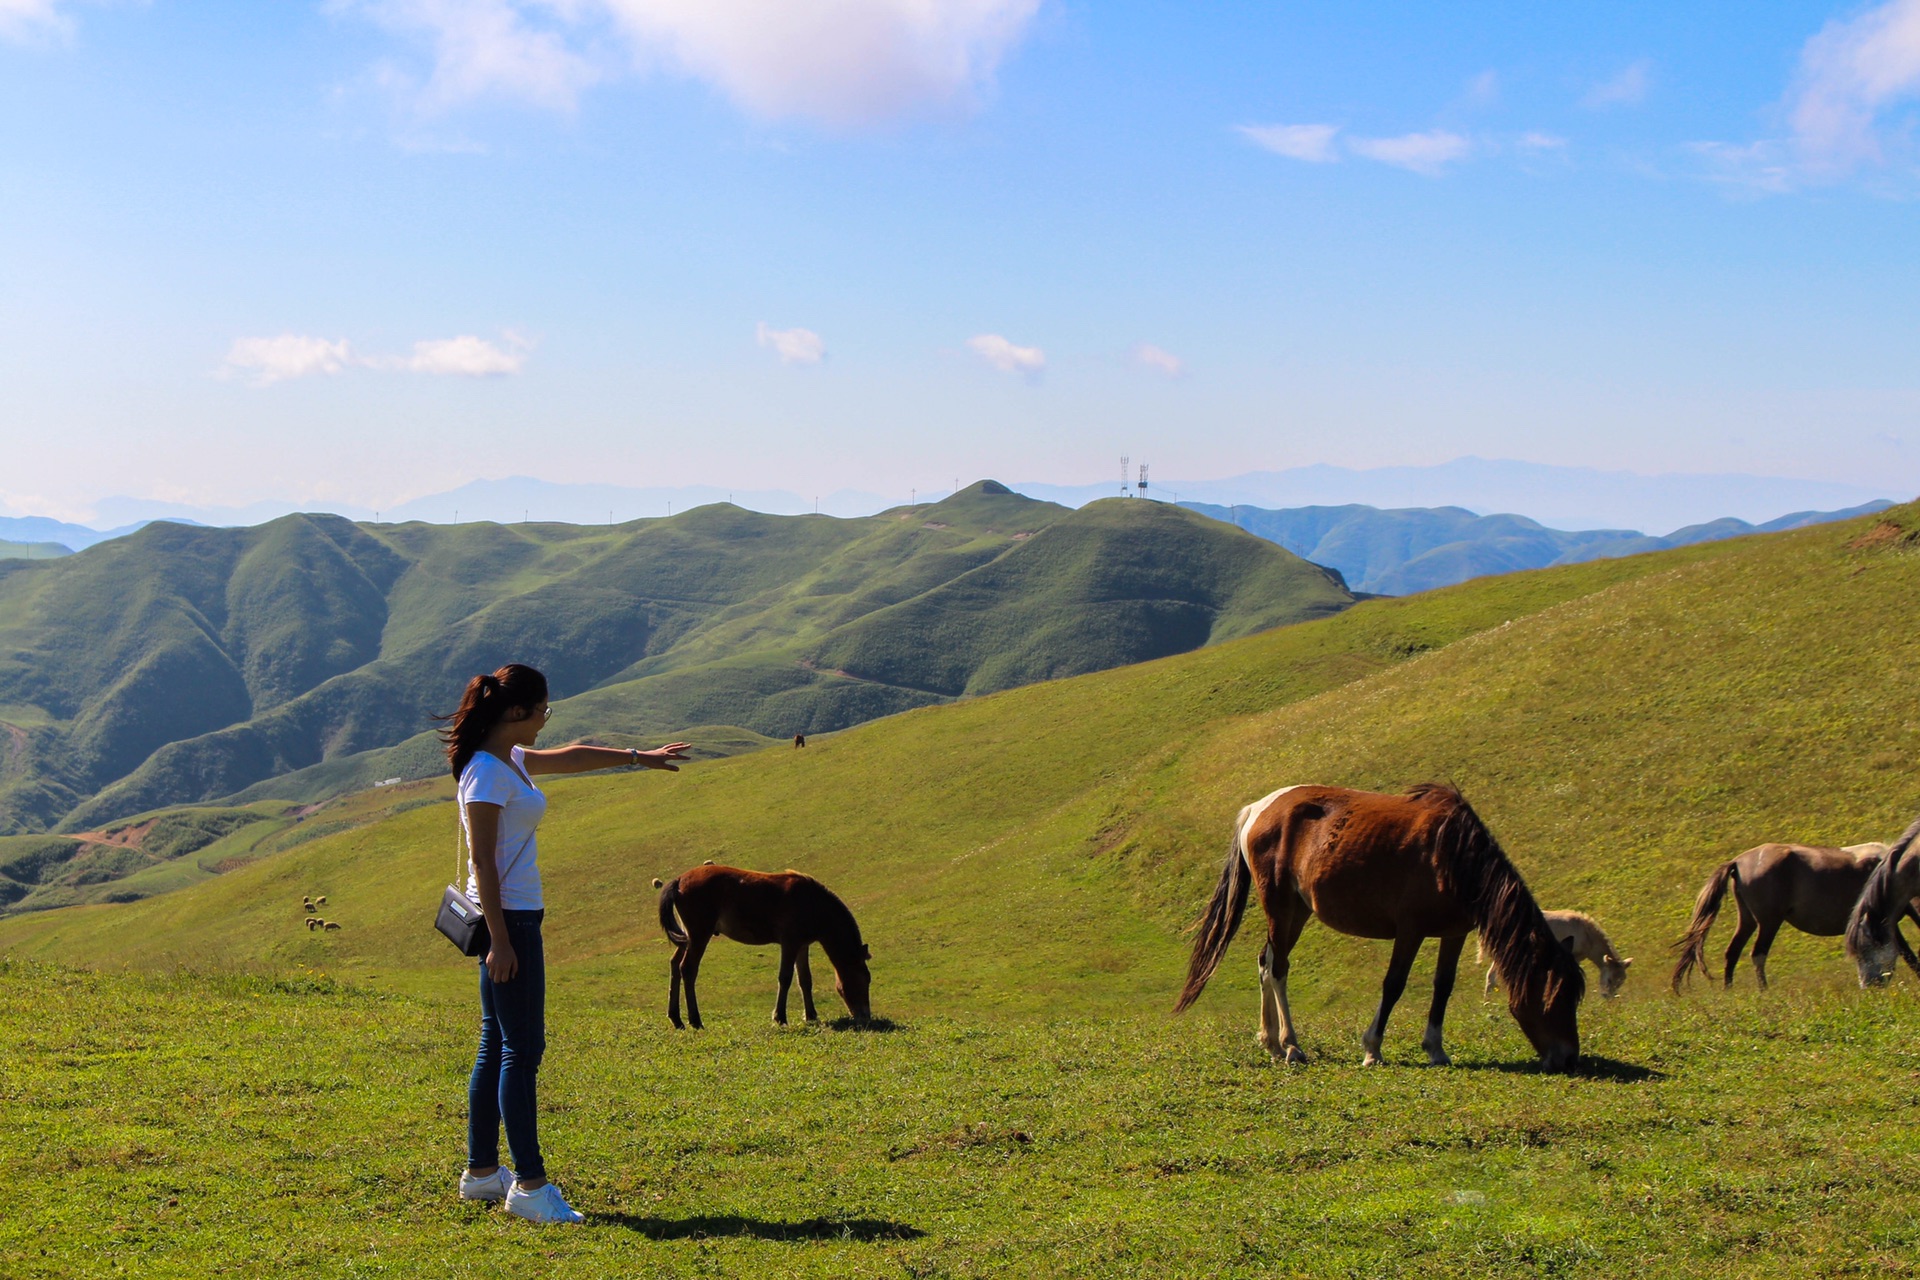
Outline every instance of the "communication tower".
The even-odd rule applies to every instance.
[[[1130,496],[1129,489],[1129,470],[1130,458],[1123,454],[1120,458],[1121,484],[1120,496],[1125,497]]]
[[[1137,488],[1138,495],[1144,498],[1149,496],[1148,464],[1142,463],[1139,468]]]

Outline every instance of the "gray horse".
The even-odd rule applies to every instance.
[[[1909,847],[1920,832],[1920,819],[1914,821],[1877,865],[1857,899],[1846,929],[1846,949],[1856,963],[1862,987],[1879,986],[1890,980],[1896,955],[1914,966],[1914,958],[1901,935],[1899,925],[1902,918],[1916,918],[1916,907],[1920,907],[1920,856],[1909,852]]]
[[[1688,928],[1676,945],[1680,955],[1670,983],[1675,991],[1695,967],[1707,973],[1706,938],[1729,886],[1738,905],[1738,927],[1725,953],[1724,984],[1730,986],[1741,953],[1754,935],[1753,965],[1761,988],[1767,987],[1766,964],[1775,936],[1783,923],[1815,936],[1838,936],[1846,931],[1856,901],[1889,850],[1885,843],[1870,843],[1838,848],[1772,843],[1751,848],[1716,869],[1700,892]],[[1894,924],[1888,946],[1920,974],[1920,964]],[[1920,912],[1907,900],[1901,913],[1920,923]]]

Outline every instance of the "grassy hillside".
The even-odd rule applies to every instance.
[[[1539,818],[1526,787],[1506,796],[1467,771],[1466,739],[1451,731],[1416,738],[1421,753],[1390,770],[1370,758],[1427,716],[1489,714],[1482,655],[1508,655],[1568,610],[1616,608],[1623,592],[1663,602],[1711,565],[1780,559],[1788,544],[1761,540],[1479,582],[1413,599],[1372,601],[1338,615],[1163,660],[913,712],[792,749],[703,764],[681,774],[556,780],[546,843],[553,868],[556,955],[606,958],[611,972],[657,955],[648,880],[710,857],[758,866],[799,865],[844,888],[872,924],[880,966],[890,949],[915,958],[887,979],[891,997],[921,1008],[954,980],[918,959],[936,950],[996,990],[995,1001],[1044,1008],[1057,988],[1105,993],[1123,1004],[1170,982],[1175,968],[1163,944],[1210,884],[1231,811],[1282,780],[1332,780],[1391,786],[1434,775],[1457,777],[1500,829]],[[0,941],[21,954],[73,960],[160,963],[184,950],[222,963],[323,964],[338,972],[444,974],[438,940],[418,927],[416,899],[440,872],[452,813],[432,805],[338,839],[321,840],[163,901],[6,922]],[[327,892],[345,911],[341,934],[316,939],[286,913],[302,892]],[[1526,827],[1511,842],[1538,875],[1569,875],[1582,846],[1543,848]],[[1314,758],[1309,745],[1334,728],[1372,745],[1356,760]],[[1421,691],[1406,707],[1382,706],[1380,689],[1398,679]],[[569,892],[581,902],[632,902],[633,910],[582,914],[561,907]],[[1608,682],[1604,660],[1580,637],[1580,669]],[[1531,768],[1550,768],[1527,744],[1502,742]],[[1464,654],[1476,662],[1463,676],[1429,683]]]
[[[966,936],[968,961],[1009,979],[998,998],[1040,1007],[1057,987],[1162,991],[1178,969],[1164,941],[1210,885],[1229,818],[1240,803],[1288,780],[1393,788],[1433,776],[1457,781],[1485,814],[1548,903],[1596,910],[1631,953],[1655,956],[1709,865],[1766,838],[1850,843],[1897,830],[1920,801],[1904,767],[1920,750],[1920,695],[1909,686],[1920,647],[1893,601],[1920,587],[1920,559],[1855,523],[1479,582],[1413,599],[1372,601],[1341,614],[1169,659],[915,712],[791,749],[704,763],[679,774],[557,780],[549,837],[557,955],[621,965],[654,954],[648,879],[711,857],[759,866],[800,865],[845,888],[886,952],[916,957],[884,983],[897,1001],[932,1000],[949,980],[920,961]],[[453,818],[442,804],[294,850],[167,899],[6,922],[0,940],[21,954],[90,962],[161,962],[184,951],[233,963],[326,963],[337,970],[442,972],[436,940],[418,927],[418,901],[433,883]],[[353,911],[341,936],[315,940],[285,915],[298,891],[329,892]],[[569,912],[567,903],[633,902],[632,912]],[[1873,527],[1898,530],[1914,508],[1900,508]]]
[[[964,693],[1144,659],[1343,607],[1351,598],[1324,573],[1274,546],[1160,503],[1071,512],[984,482],[942,501],[861,520],[765,516],[722,505],[622,526],[361,526],[333,517],[295,516],[247,530],[160,524],[56,562],[0,561],[0,834],[84,830],[167,805],[222,799],[300,773],[308,802],[341,785],[433,769],[423,733],[469,675],[517,658],[548,672],[570,735],[661,737],[701,724],[732,724],[763,737],[827,731]],[[936,674],[925,646],[933,633],[969,637]]]
[[[50,542],[27,542],[0,540],[0,559],[51,559],[71,555],[73,551],[64,545]]]
[[[1466,584],[1149,663],[904,714],[792,749],[702,763],[680,774],[559,779],[543,840],[555,1033],[542,1085],[551,1163],[594,1222],[578,1233],[530,1233],[452,1201],[473,976],[425,923],[452,860],[450,805],[430,802],[158,899],[0,920],[0,1058],[11,1084],[12,1168],[46,1193],[0,1221],[0,1263],[19,1275],[106,1274],[129,1241],[155,1276],[259,1264],[323,1275],[436,1273],[454,1250],[480,1268],[597,1274],[1264,1276],[1421,1273],[1520,1276],[1915,1274],[1920,1235],[1895,1187],[1920,1177],[1903,1119],[1920,1100],[1916,986],[1858,993],[1836,940],[1783,935],[1772,959],[1773,992],[1665,994],[1659,960],[1712,864],[1763,838],[1843,842],[1886,836],[1920,807],[1911,764],[1920,748],[1919,644],[1900,607],[1920,589],[1920,508],[1873,520]],[[1584,1072],[1541,1078],[1512,1020],[1464,974],[1447,1027],[1456,1069],[1416,1070],[1424,963],[1388,1033],[1386,1070],[1355,1066],[1386,948],[1309,928],[1295,957],[1293,999],[1311,1068],[1270,1069],[1254,1043],[1253,938],[1242,938],[1196,1011],[1166,1017],[1186,956],[1180,929],[1210,888],[1236,806],[1288,780],[1396,787],[1434,776],[1463,786],[1547,905],[1592,909],[1638,964],[1622,998],[1583,1009]],[[768,1029],[773,956],[717,942],[702,976],[706,1034],[671,1033],[649,878],[707,858],[813,871],[844,892],[871,942],[880,1034]],[[315,936],[298,925],[300,895],[326,892],[343,931]],[[72,972],[46,962],[151,970],[153,975]]]

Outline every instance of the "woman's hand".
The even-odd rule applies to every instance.
[[[503,935],[495,934],[485,962],[492,982],[503,984],[511,981],[517,973],[518,965],[517,956],[510,942]]]
[[[684,742],[676,742],[648,751],[638,751],[633,754],[633,763],[644,767],[669,771],[678,771],[677,762],[686,762],[688,758],[685,753],[691,744]]]

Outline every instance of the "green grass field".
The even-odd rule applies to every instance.
[[[1711,866],[1761,839],[1884,839],[1920,808],[1920,647],[1903,606],[1920,596],[1919,512],[1903,507],[1882,519],[1467,584],[1146,664],[898,715],[811,744],[702,763],[680,774],[559,779],[541,845],[549,890],[553,1037],[542,1093],[551,1170],[594,1222],[582,1231],[534,1231],[456,1202],[473,974],[426,925],[453,859],[451,807],[427,802],[138,904],[65,909],[0,922],[0,1162],[46,1191],[0,1219],[0,1274],[311,1274],[1336,1275],[1911,1274],[1920,1268],[1910,1118],[1920,1097],[1917,984],[1859,993],[1836,940],[1782,936],[1769,991],[1665,993],[1666,951]],[[1356,1066],[1387,948],[1309,928],[1295,957],[1293,997],[1310,1068],[1273,1068],[1254,1043],[1253,943],[1243,938],[1194,1012],[1167,1016],[1187,951],[1179,931],[1210,890],[1236,806],[1286,781],[1397,788],[1433,776],[1461,784],[1547,906],[1593,910],[1636,965],[1623,998],[1582,1009],[1583,1072],[1543,1077],[1506,1011],[1465,971],[1448,1024],[1454,1069],[1418,1067],[1424,963],[1389,1029],[1385,1070]],[[718,941],[701,979],[707,1033],[672,1033],[650,879],[707,859],[813,871],[848,898],[872,943],[877,1032],[768,1027],[775,957]],[[315,936],[298,923],[302,894],[326,893],[342,932]]]

